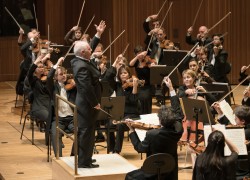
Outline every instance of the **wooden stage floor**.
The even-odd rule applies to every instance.
[[[35,128],[35,145],[31,145],[31,131],[29,121],[26,122],[23,139],[20,140],[21,129],[23,124],[19,124],[22,101],[20,98],[16,105],[20,107],[15,108],[15,82],[0,82],[0,89],[1,93],[0,98],[0,152],[0,179],[13,180],[19,179],[32,180],[47,180],[52,179],[52,166],[51,161],[47,163],[47,147],[44,142],[44,133],[41,133],[36,126]],[[139,168],[145,159],[145,155],[143,155],[143,159],[141,161],[141,155],[136,152],[128,139],[125,136],[124,141],[124,145],[120,155],[126,159],[132,164]],[[185,157],[186,149],[184,145],[183,150],[178,149],[179,159],[179,167],[191,166],[191,158],[188,150],[187,161],[185,165]],[[179,180],[190,180],[192,176],[192,169],[179,170]],[[63,151],[63,156],[69,156],[71,149],[71,141],[67,138],[63,137],[64,146]],[[241,86],[234,91],[234,95],[236,104],[240,104],[242,96],[242,93],[245,87]],[[106,150],[105,148],[97,147],[99,154],[105,154]],[[97,144],[106,145],[106,142]],[[153,106],[154,111],[157,107]],[[50,158],[55,157],[52,154]]]

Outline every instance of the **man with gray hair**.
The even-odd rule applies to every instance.
[[[78,109],[78,117],[77,115],[78,123],[78,168],[96,168],[100,166],[97,164],[93,164],[94,160],[92,158],[95,139],[95,128],[98,108],[100,110],[101,91],[101,85],[99,81],[100,73],[95,64],[90,60],[91,54],[91,49],[88,43],[83,41],[76,41],[75,43],[74,50],[75,58],[71,60],[71,64],[73,71],[74,78],[76,85],[77,90],[77,94],[75,103]]]

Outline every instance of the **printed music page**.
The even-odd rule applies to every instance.
[[[153,114],[140,115],[140,120],[136,120],[139,122],[142,122],[148,124],[152,124],[157,125],[161,124],[159,123],[159,119],[157,113],[151,113]],[[142,141],[145,139],[145,138],[147,130],[137,129],[135,129],[136,132],[141,142]]]
[[[220,102],[219,102],[221,109],[224,114],[229,120],[231,124],[236,125],[235,118],[235,114],[234,114],[232,109],[230,105],[224,100]]]
[[[213,128],[222,132],[228,140],[232,142],[238,149],[239,151],[239,155],[247,155],[247,150],[245,142],[245,135],[244,128],[233,128],[227,129],[226,130],[225,125],[216,124],[218,125],[213,125]],[[204,125],[204,132],[205,142],[205,146],[207,145],[207,141],[208,137],[211,132],[211,128],[210,125]],[[226,144],[224,151],[225,156],[229,156],[231,153],[231,152]]]

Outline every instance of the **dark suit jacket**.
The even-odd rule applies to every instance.
[[[225,68],[228,62],[227,63],[228,54],[223,48],[222,51],[221,49],[216,57],[215,55],[215,63],[212,70],[212,77],[213,77],[215,81],[219,82],[223,82],[228,83],[226,68]],[[213,50],[212,50],[208,53],[210,53],[209,58],[209,59],[210,64],[213,57]]]
[[[174,158],[176,162],[176,166],[174,172],[169,179],[178,179],[178,164],[177,147],[177,143],[182,135],[183,131],[181,120],[182,120],[183,116],[180,106],[179,100],[177,96],[173,96],[170,100],[171,100],[171,105],[177,116],[179,120],[180,121],[176,121],[175,125],[172,127],[163,127],[159,129],[153,129],[148,131],[144,140],[141,142],[139,138],[136,133],[137,132],[134,132],[129,135],[130,137],[135,150],[140,153],[147,153],[147,156],[158,153],[167,153],[171,154]]]
[[[22,54],[24,58],[24,60],[22,66],[24,69],[28,70],[32,62],[32,49],[31,51],[30,46],[32,46],[32,43],[30,39],[26,39],[28,40],[22,45],[20,49]]]
[[[75,57],[75,58],[71,60],[71,64],[76,85],[77,90],[77,94],[75,103],[78,109],[78,127],[86,127],[91,126],[95,123],[95,119],[94,117],[96,112],[94,108],[99,102],[100,104],[101,96],[101,86],[99,81],[100,73],[99,71],[93,62],[77,57]]]

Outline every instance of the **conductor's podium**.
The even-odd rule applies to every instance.
[[[55,157],[52,161],[52,176],[54,180],[107,180],[105,179],[114,180],[118,180],[125,179],[126,174],[131,171],[138,169],[137,167],[129,163],[128,161],[118,154],[98,154],[93,156],[94,160],[95,158],[97,162],[100,166],[99,168],[78,168],[78,175],[74,175],[74,157],[60,157],[58,161]]]

